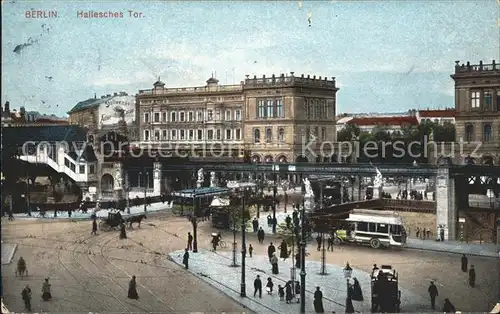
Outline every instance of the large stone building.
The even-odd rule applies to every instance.
[[[151,89],[139,91],[137,95],[137,111],[141,138],[138,145],[164,151],[170,150],[177,154],[208,157],[220,154],[230,157],[242,157],[247,151],[254,162],[267,162],[324,161],[323,157],[319,157],[321,142],[336,142],[335,122],[337,89],[334,79],[294,76],[293,72],[289,75],[265,77],[248,77],[238,85],[219,85],[218,80],[212,77],[207,80],[205,86],[178,88],[166,88],[164,83],[158,80]],[[309,140],[314,144],[307,146]]]
[[[500,164],[499,154],[500,152],[500,66],[493,61],[491,64],[485,64],[481,61],[476,66],[469,63],[460,65],[456,60],[455,73],[451,76],[455,82],[456,136],[457,142],[464,141],[463,148],[455,144],[455,155],[453,159],[454,163],[464,163],[469,156],[473,158],[469,162],[482,163],[489,163]],[[463,154],[459,153],[461,149]]]

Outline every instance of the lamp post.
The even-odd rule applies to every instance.
[[[276,227],[277,223],[276,218],[276,207],[277,189],[277,175],[275,171],[276,167],[276,165],[273,165],[273,182],[274,180],[273,187],[273,219],[272,230],[273,234],[276,234]]]
[[[301,278],[301,282],[300,301],[301,301],[300,308],[300,313],[305,313],[305,295],[306,273],[305,265],[306,243],[305,220],[305,194],[302,199],[301,220],[301,270],[300,274]]]
[[[193,199],[193,212],[191,216],[191,221],[193,228],[193,248],[192,252],[194,253],[198,253],[197,246],[197,219],[196,215],[198,211],[199,201],[196,194],[196,181],[197,177],[196,176],[196,172],[193,173],[194,186],[192,195]]]
[[[345,280],[346,278],[347,295],[348,299],[350,297],[349,286],[350,288],[350,283],[349,281],[351,277],[353,269],[350,267],[349,263],[346,263],[346,265],[344,269],[343,269]]]
[[[246,297],[246,270],[245,266],[246,252],[246,230],[245,213],[246,201],[248,189],[245,188],[243,191],[242,208],[242,218],[241,227],[242,239],[241,252],[242,256],[241,263],[241,284],[240,297]]]

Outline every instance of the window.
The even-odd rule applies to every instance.
[[[170,122],[176,122],[176,112],[171,112],[170,117]]]
[[[274,112],[273,100],[267,100],[266,103],[266,108],[265,117],[268,118],[273,118],[274,116]]]
[[[484,94],[484,106],[486,110],[492,110],[493,102],[493,92],[491,91],[485,91]]]
[[[285,132],[284,128],[279,128],[278,135],[278,141],[281,143],[285,142],[284,141],[285,136]]]
[[[212,130],[208,130],[208,135],[207,133],[208,140],[213,140],[214,135],[214,131]]]
[[[471,108],[479,108],[480,106],[480,92],[478,91],[474,91],[472,92],[471,93]]]
[[[154,135],[155,141],[159,141],[160,139],[160,132],[159,130],[155,130],[154,133]]]
[[[84,174],[85,172],[85,166],[84,165],[80,165],[79,168],[79,172],[80,174]]]
[[[163,122],[167,122],[168,119],[167,112],[164,112],[162,113],[163,117]]]
[[[236,129],[235,132],[235,140],[241,140],[241,129]]]
[[[184,112],[180,112],[180,117],[179,118],[180,122],[185,122],[185,113]]]
[[[208,121],[212,121],[213,119],[213,110],[208,110],[207,113],[208,113],[207,116],[208,116],[207,119]]]
[[[316,127],[314,127],[314,132],[313,134],[316,138],[319,134],[319,129],[316,125]]]
[[[220,110],[216,110],[215,113],[215,120],[217,121],[221,121],[221,119]]]
[[[189,130],[188,132],[189,136],[189,140],[194,140],[194,130]]]
[[[230,121],[232,120],[231,115],[232,111],[231,113],[231,110],[226,110],[225,115],[225,119],[226,121]]]
[[[377,224],[377,232],[380,233],[388,233],[389,231],[389,225],[385,224]]]
[[[217,140],[221,140],[221,131],[222,130],[218,129],[216,131],[216,138]]]
[[[203,140],[203,130],[197,130],[197,140]]]
[[[148,130],[144,130],[144,139],[145,141],[149,141],[150,139],[150,131]]]
[[[203,121],[203,111],[197,111],[197,121],[201,121],[199,122]]]
[[[357,222],[356,225],[356,230],[359,231],[365,232],[368,231],[368,223],[364,222]]]
[[[145,123],[149,123],[150,122],[149,119],[149,113],[144,113],[144,121]]]
[[[95,172],[95,165],[91,164],[90,166],[89,164],[89,174],[94,174]]]
[[[500,91],[497,91],[496,100],[496,110],[499,111],[500,111]]]
[[[154,115],[154,121],[155,123],[159,123],[160,121],[160,114],[159,112],[155,112]]]
[[[185,130],[180,130],[179,135],[180,140],[185,140]]]
[[[272,129],[270,128],[266,128],[265,133],[266,138],[266,142],[268,143],[272,142]]]
[[[225,139],[227,140],[231,140],[231,129],[226,129],[226,135]]]
[[[276,102],[276,117],[280,118],[284,118],[285,117],[284,115],[283,104],[281,99],[277,99]]]
[[[376,223],[368,223],[368,231],[371,232],[376,232]]]
[[[177,140],[177,134],[176,130],[171,130],[171,140]]]
[[[260,130],[258,129],[254,129],[253,134],[254,132],[254,143],[260,143]]]
[[[167,130],[163,130],[162,133],[162,140],[167,140],[168,138],[168,134]]]
[[[403,233],[403,229],[402,226],[398,225],[390,225],[390,230],[391,234],[396,235],[400,235]]]
[[[491,124],[485,124],[483,128],[483,141],[486,142],[491,142],[492,140],[492,128]]]
[[[465,138],[466,142],[473,142],[474,140],[474,129],[473,125],[467,125],[465,129]]]
[[[306,139],[310,139],[311,137],[311,131],[309,126],[307,127],[306,127],[305,131],[305,135]]]
[[[194,121],[194,112],[190,111],[188,114],[188,121],[190,122]]]
[[[241,110],[236,110],[235,113],[235,119],[236,121],[240,121],[241,119]]]
[[[264,100],[260,100],[258,101],[257,112],[257,119],[258,117],[260,119],[265,118],[265,105]]]
[[[321,137],[322,141],[326,141],[326,127],[322,127],[321,130]]]

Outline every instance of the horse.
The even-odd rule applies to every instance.
[[[128,217],[125,219],[125,223],[128,223],[130,228],[134,228],[132,226],[133,223],[138,223],[138,227],[140,228],[141,222],[143,219],[147,219],[146,215],[144,214],[142,214],[140,215]]]
[[[18,260],[18,262],[17,267],[15,273],[16,278],[19,275],[22,279],[24,276],[28,276],[28,271],[26,265],[26,263],[22,257]]]

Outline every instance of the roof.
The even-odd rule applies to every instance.
[[[68,142],[82,142],[86,141],[86,130],[80,126],[76,125],[47,125],[43,126],[32,126],[10,127],[2,127],[3,135],[3,141],[11,143],[15,145],[22,145],[29,141],[40,142],[44,141],[49,142],[59,142],[63,141]]]
[[[336,123],[339,124],[347,123],[349,121],[353,119],[353,117],[343,117],[339,119],[338,119]]]
[[[381,211],[381,214],[376,211],[370,211],[371,213],[366,212],[368,211],[362,210],[363,211],[357,210],[359,211],[353,211],[345,221],[355,221],[373,223],[389,224],[396,225],[403,225],[403,221],[401,217],[394,213],[390,214],[386,211]]]
[[[110,96],[112,97],[100,98],[91,98],[84,101],[82,101],[78,103],[69,111],[68,110],[68,114],[87,109],[95,107],[106,101],[110,100],[111,99],[116,96]]]
[[[207,84],[214,83],[216,84],[220,81],[216,79],[217,78],[212,77],[210,78],[206,81]]]
[[[422,118],[451,118],[455,117],[456,113],[456,109],[447,109],[443,110],[419,110],[419,116]]]
[[[188,197],[190,198],[194,197],[211,196],[225,193],[230,192],[230,189],[226,188],[212,187],[200,187],[202,188],[180,190],[182,191],[178,192],[173,192],[174,196]]]
[[[418,125],[418,121],[416,117],[412,116],[401,116],[397,117],[357,117],[345,123],[352,124],[360,126],[385,125],[402,125],[407,124],[414,125]]]
[[[166,84],[160,80],[157,81],[152,85],[157,86],[163,86]]]

